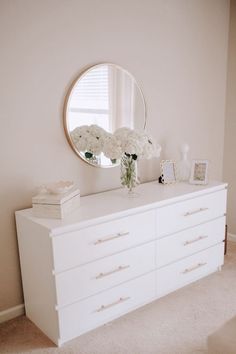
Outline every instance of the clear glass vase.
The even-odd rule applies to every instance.
[[[87,161],[88,161],[95,165],[100,165],[101,159],[101,154],[97,155],[92,154],[94,153],[89,152],[85,152],[84,155]]]
[[[130,155],[128,154],[124,154],[121,160],[121,182],[122,186],[124,186],[128,188],[128,195],[130,196],[134,196],[138,194],[134,192],[134,189],[139,183],[137,175],[137,156]]]

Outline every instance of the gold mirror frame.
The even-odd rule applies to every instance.
[[[88,67],[83,70],[73,81],[66,95],[64,104],[63,113],[63,124],[66,136],[68,142],[75,154],[81,158],[84,161],[90,165],[95,167],[104,168],[110,168],[114,167],[119,166],[120,162],[115,163],[110,165],[101,165],[92,163],[81,154],[81,151],[78,150],[72,140],[69,129],[68,116],[68,104],[73,93],[74,88],[78,81],[82,79],[88,72],[100,66],[106,65],[110,66],[114,66],[118,69],[122,71],[132,78],[137,88],[140,95],[143,107],[144,115],[143,119],[144,121],[143,128],[145,131],[147,120],[147,111],[146,107],[147,107],[145,99],[142,91],[136,80],[132,74],[125,69],[118,65],[113,63],[105,62],[103,63],[99,63]]]

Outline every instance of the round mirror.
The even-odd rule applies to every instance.
[[[90,128],[95,133],[95,138],[99,139],[98,135],[104,130],[109,133],[112,133],[119,128],[126,127],[133,129],[144,130],[146,123],[146,110],[145,101],[141,90],[133,76],[128,72],[115,64],[105,63],[93,66],[81,74],[74,83],[68,94],[65,105],[64,118],[64,125],[67,138],[71,146],[75,153],[88,163],[98,167],[112,167],[117,165],[120,161],[113,161],[105,156],[98,148],[98,153],[92,154],[80,145],[82,144],[77,144],[78,131],[83,131],[88,132]],[[99,127],[102,128],[99,132]]]

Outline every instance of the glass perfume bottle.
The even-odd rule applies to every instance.
[[[191,165],[188,159],[188,156],[189,146],[187,143],[183,143],[180,148],[181,158],[177,165],[178,171],[178,180],[181,181],[189,181],[190,175]]]

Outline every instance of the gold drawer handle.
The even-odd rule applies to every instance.
[[[98,245],[103,243],[109,241],[122,237],[129,235],[129,232],[120,232],[115,235],[110,236],[102,239],[98,239],[98,240],[94,242],[94,245]]]
[[[110,275],[124,270],[130,268],[130,265],[126,265],[124,266],[120,266],[117,268],[111,271],[104,273],[103,272],[98,274],[95,278],[98,279],[100,279]]]
[[[188,240],[184,242],[184,246],[186,246],[199,241],[205,239],[209,237],[207,236],[200,236],[197,238],[192,240]]]
[[[206,262],[202,263],[199,263],[196,265],[190,268],[186,268],[182,273],[182,274],[186,274],[195,270],[206,265],[208,263]]]
[[[119,298],[120,299],[112,303],[107,305],[103,305],[95,311],[97,312],[101,312],[112,307],[122,303],[130,299],[130,297],[126,297],[122,298],[123,297]]]
[[[193,215],[199,213],[209,210],[209,208],[202,208],[189,212],[185,213],[184,215],[185,217]]]

